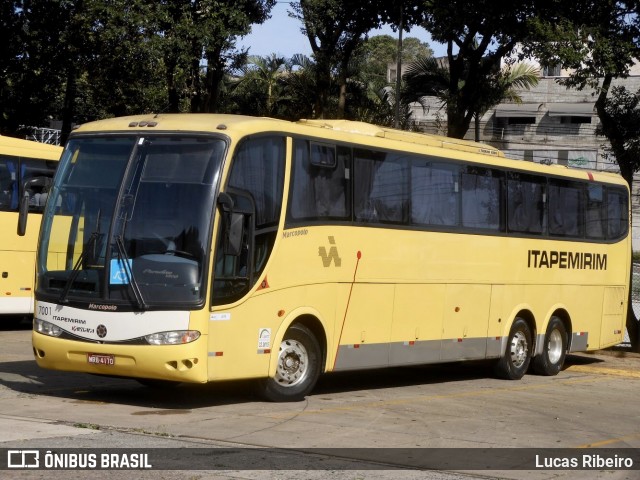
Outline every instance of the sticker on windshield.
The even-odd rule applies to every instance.
[[[130,283],[130,277],[128,272],[132,269],[132,259],[127,259],[128,269],[125,265],[124,261],[120,259],[111,259],[110,270],[110,285],[126,285]]]

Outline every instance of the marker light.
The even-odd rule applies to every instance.
[[[155,333],[145,336],[147,342],[152,345],[177,345],[189,343],[195,341],[200,337],[200,331],[182,330],[180,331],[172,331]]]
[[[59,337],[63,332],[61,328],[49,322],[36,318],[34,318],[34,330],[42,334],[55,337]]]

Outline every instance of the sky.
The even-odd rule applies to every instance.
[[[289,2],[277,2],[271,12],[271,18],[261,25],[253,25],[251,33],[238,41],[238,47],[249,48],[249,55],[267,56],[273,53],[290,59],[294,54],[300,53],[310,57],[311,51],[308,39],[300,31],[301,25],[299,21],[288,16]],[[415,27],[408,33],[403,31],[403,38],[415,37],[428,44],[434,51],[436,57],[446,55],[446,46],[432,42],[428,32],[420,27]],[[370,32],[369,36],[388,34],[397,39],[397,33],[387,26],[382,29]]]

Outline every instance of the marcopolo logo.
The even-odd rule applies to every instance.
[[[104,338],[107,334],[107,329],[105,325],[101,324],[97,326],[96,332],[99,338]]]

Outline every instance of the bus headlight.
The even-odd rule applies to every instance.
[[[152,345],[177,345],[189,343],[195,341],[200,337],[200,331],[182,330],[180,331],[172,331],[155,333],[145,336],[147,342]]]
[[[61,328],[49,322],[35,318],[34,319],[34,330],[42,334],[55,337],[59,337],[63,332]]]

